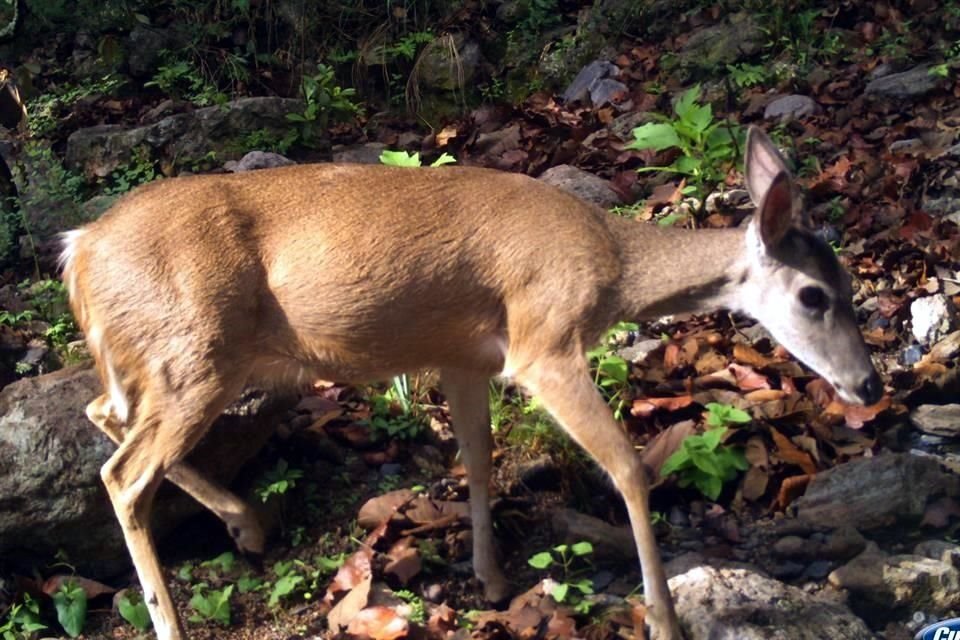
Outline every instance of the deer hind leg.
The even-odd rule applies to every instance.
[[[611,412],[591,380],[584,357],[577,352],[529,359],[515,370],[515,379],[542,401],[546,408],[575,441],[589,453],[610,476],[625,500],[640,560],[647,608],[653,640],[683,640],[651,525],[648,501],[649,488],[646,470],[626,434],[613,418]]]
[[[470,508],[473,533],[473,562],[475,575],[484,585],[484,593],[487,600],[497,602],[504,600],[510,593],[509,585],[498,564],[494,545],[492,521],[489,503],[489,486],[493,443],[490,428],[488,386],[489,376],[482,373],[457,369],[444,369],[441,373],[441,385],[449,405],[454,429],[466,469],[470,496]]]
[[[265,534],[252,508],[243,500],[204,476],[192,466],[185,462],[176,462],[166,472],[165,477],[174,484],[216,515],[225,525],[236,546],[241,552],[259,555],[263,553],[265,542]],[[103,394],[87,405],[86,412],[88,418],[118,446],[123,442],[125,425],[114,412],[109,395]]]

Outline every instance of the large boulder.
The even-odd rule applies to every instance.
[[[265,130],[280,136],[288,132],[293,124],[287,120],[287,114],[303,112],[304,107],[302,101],[275,97],[249,97],[235,100],[224,105],[199,109],[166,117],[155,123],[135,128],[128,128],[122,125],[102,125],[80,129],[70,135],[67,142],[66,163],[68,167],[81,171],[89,177],[105,177],[130,160],[137,149],[146,149],[152,157],[160,157],[186,164],[205,158],[211,151],[229,155],[237,150],[239,138],[256,131]]]
[[[100,468],[115,450],[113,443],[87,420],[84,411],[86,404],[102,392],[99,379],[91,366],[81,365],[38,377],[20,380],[0,390],[0,555],[25,569],[48,562],[61,548],[81,573],[92,578],[113,575],[129,566],[128,555],[110,502],[100,480]],[[279,419],[279,411],[288,405],[280,398],[250,390],[216,421],[210,433],[189,458],[193,465],[224,486],[228,486],[242,466],[262,448]],[[184,518],[197,512],[201,507],[173,487],[164,487],[158,494],[153,521],[154,532],[161,538]]]

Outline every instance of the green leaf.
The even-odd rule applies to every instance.
[[[673,125],[664,123],[647,123],[639,127],[633,129],[634,140],[627,145],[627,148],[640,150],[651,149],[658,151],[673,147],[680,147],[681,141]]]
[[[587,555],[592,554],[594,550],[592,544],[587,541],[580,541],[582,542],[575,543],[571,546],[571,550],[575,556],[583,556]]]
[[[137,593],[128,591],[119,599],[118,608],[121,617],[138,630],[142,632],[146,631],[151,627],[152,623],[149,615],[149,611],[141,595]]]
[[[697,101],[700,95],[700,85],[696,84],[683,93],[677,101],[674,107],[675,114],[683,120],[687,120],[691,110],[697,106]]]
[[[58,621],[70,637],[76,637],[81,634],[86,621],[87,611],[87,596],[83,589],[70,580],[62,584],[59,590],[52,595],[57,614]]]
[[[268,601],[268,605],[272,607],[277,605],[280,599],[293,593],[301,583],[305,580],[303,576],[293,574],[282,576],[277,580],[272,589]]]
[[[706,446],[706,450],[713,451],[720,445],[723,436],[727,431],[726,426],[707,430],[701,437]]]
[[[629,373],[629,368],[626,360],[619,356],[611,355],[602,359],[598,364],[598,368],[601,374],[621,384],[627,384]]]
[[[528,559],[528,564],[532,567],[539,569],[546,569],[554,563],[554,559],[550,551],[545,551],[536,554]]]
[[[720,477],[698,471],[694,478],[694,483],[697,487],[705,496],[711,500],[716,500],[719,496],[722,490],[722,481]]]
[[[585,578],[572,585],[583,594],[586,595],[591,595],[594,593],[594,589],[592,580]]]
[[[569,584],[565,583],[558,583],[554,588],[551,594],[554,600],[559,603],[564,602],[568,594],[569,590]]]
[[[686,467],[690,462],[690,456],[688,452],[685,448],[680,448],[670,455],[661,467],[660,474],[662,477],[666,477],[673,473]]]
[[[443,165],[456,163],[456,159],[452,156],[445,152],[440,155],[440,157],[430,164],[430,167],[438,167]]]
[[[411,154],[404,151],[398,151],[384,150],[379,157],[380,162],[385,165],[403,167],[420,167],[422,163],[419,152]]]
[[[719,478],[723,477],[723,470],[718,463],[717,456],[712,452],[698,450],[694,450],[689,454],[694,465],[702,471],[712,476]]]

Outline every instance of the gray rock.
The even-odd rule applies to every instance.
[[[852,597],[862,600],[866,605],[881,606],[889,609],[922,607],[927,610],[943,615],[960,606],[960,572],[952,566],[941,561],[916,555],[900,555],[888,556],[877,548],[876,543],[870,543],[865,551],[845,565],[830,573],[828,582],[836,587],[850,590]]]
[[[615,118],[608,126],[609,131],[615,136],[623,141],[632,141],[634,138],[632,133],[634,129],[647,122],[653,121],[652,117],[649,113],[630,111]]]
[[[910,421],[917,429],[925,433],[945,437],[960,437],[960,404],[949,404],[947,405],[921,405],[910,412]]]
[[[717,568],[709,566],[697,566],[668,580],[679,618],[689,640],[816,640],[831,639],[859,640],[876,638],[864,622],[843,605],[813,596],[798,588],[786,585],[749,568]]]
[[[919,98],[937,88],[942,79],[929,73],[929,66],[921,65],[907,71],[886,75],[870,81],[865,88],[865,95],[869,98],[902,100]]]
[[[418,77],[421,84],[426,87],[447,91],[460,90],[473,79],[480,60],[480,48],[478,43],[468,39],[461,33],[456,33],[438,39],[426,47],[418,62]]]
[[[610,78],[604,78],[590,86],[590,98],[594,107],[599,107],[609,104],[620,104],[629,92],[629,88],[620,81]]]
[[[929,540],[918,543],[913,550],[913,554],[915,555],[938,560],[955,568],[960,569],[960,545],[942,540]]]
[[[562,95],[563,101],[567,103],[586,100],[590,93],[592,88],[603,79],[619,76],[619,68],[607,60],[595,60],[579,71]]]
[[[247,153],[238,161],[229,161],[224,164],[224,169],[233,172],[241,172],[292,165],[296,164],[295,162],[278,153],[268,152],[255,150]]]
[[[794,503],[798,518],[808,525],[816,528],[831,529],[838,523],[849,523],[862,531],[887,526],[898,521],[917,522],[922,518],[929,500],[945,494],[953,497],[958,491],[958,478],[942,469],[935,459],[905,453],[901,454],[886,454],[853,460],[816,475],[808,487],[805,494]]]
[[[290,124],[286,118],[286,114],[303,111],[303,105],[301,101],[274,97],[250,97],[232,101],[221,107],[210,107],[166,117],[153,124],[130,129],[120,125],[101,125],[77,130],[69,136],[67,143],[66,160],[68,166],[89,176],[105,177],[131,159],[133,151],[138,147],[145,147],[160,155],[183,162],[203,158],[211,151],[227,152],[238,136],[262,129],[281,134],[289,130]]]
[[[568,165],[560,165],[549,169],[540,176],[539,180],[571,193],[583,200],[607,208],[621,204],[620,197],[607,180],[575,167]]]
[[[936,362],[947,362],[957,357],[960,353],[960,331],[955,331],[944,337],[933,346],[930,350],[930,359]]]
[[[569,542],[588,541],[593,543],[595,555],[599,558],[636,558],[637,554],[633,536],[630,528],[625,526],[617,527],[597,518],[569,509],[557,509],[552,512],[551,523],[555,535]]]
[[[168,48],[169,36],[165,32],[142,25],[134,28],[128,36],[128,47],[127,65],[129,74],[135,78],[144,78],[152,76],[158,65],[162,50]]]
[[[25,566],[46,564],[62,548],[84,576],[96,578],[114,575],[129,566],[128,556],[117,521],[100,479],[100,468],[116,447],[85,418],[84,407],[101,392],[98,376],[90,366],[80,366],[12,383],[0,391],[0,555],[9,559],[15,558]],[[279,403],[267,397],[248,394],[215,423],[210,434],[189,458],[192,464],[222,485],[228,485],[245,462],[255,455],[271,434]],[[160,538],[185,517],[199,510],[199,506],[180,492],[165,486],[158,494],[153,521],[154,532]]]
[[[741,58],[758,52],[765,42],[765,33],[751,13],[742,11],[731,15],[723,22],[698,30],[691,35],[678,55],[682,66],[687,67],[714,68],[719,65],[733,63]]]
[[[950,298],[942,294],[935,294],[914,300],[910,305],[912,333],[919,343],[927,345],[937,342],[943,337],[957,328],[958,324],[957,311]]]
[[[777,540],[774,544],[772,548],[774,554],[780,557],[789,558],[807,558],[814,554],[817,546],[811,541],[798,536],[786,536]]]
[[[361,145],[347,146],[342,146],[333,150],[333,162],[340,163],[380,164],[379,158],[383,151],[387,149],[387,145],[377,142],[372,142]]]
[[[911,138],[894,141],[890,144],[889,149],[890,153],[895,154],[916,154],[921,152],[927,147],[920,138]]]
[[[618,349],[616,353],[621,357],[634,364],[642,364],[651,353],[659,348],[664,344],[660,339],[646,339],[629,346]]]
[[[813,115],[819,112],[820,108],[814,100],[808,96],[793,94],[779,97],[770,102],[766,107],[764,111],[764,119],[787,121],[802,118]]]

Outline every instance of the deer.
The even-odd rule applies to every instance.
[[[757,211],[744,226],[726,229],[686,230],[641,223],[615,215],[525,175],[472,167],[416,169],[371,165],[305,164],[240,174],[186,176],[153,182],[128,193],[98,220],[63,235],[62,272],[73,312],[85,336],[105,392],[87,405],[86,416],[118,446],[101,471],[159,640],[182,640],[186,635],[165,582],[149,522],[155,493],[165,477],[218,516],[241,552],[263,553],[266,537],[253,512],[239,497],[200,474],[184,460],[216,418],[247,384],[295,385],[314,380],[370,381],[425,368],[437,370],[468,479],[474,572],[489,602],[503,601],[512,590],[497,561],[489,502],[492,443],[487,387],[491,377],[504,375],[538,398],[556,421],[605,471],[624,500],[639,558],[651,637],[662,640],[683,638],[649,517],[649,471],[594,384],[585,353],[614,322],[727,309],[753,317],[784,347],[833,385],[842,400],[872,405],[883,395],[883,385],[861,335],[852,303],[852,281],[830,247],[812,231],[784,157],[763,131],[752,126],[745,142],[745,183]]]

